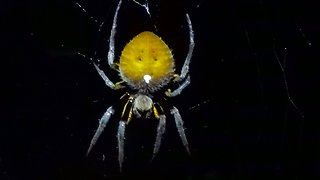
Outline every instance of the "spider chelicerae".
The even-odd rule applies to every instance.
[[[96,70],[109,88],[116,90],[127,87],[135,92],[133,93],[128,92],[121,97],[127,99],[122,111],[117,133],[118,147],[118,159],[121,171],[124,158],[124,148],[125,130],[133,116],[147,118],[153,115],[158,121],[157,131],[152,158],[158,153],[160,146],[162,137],[165,131],[166,117],[162,107],[159,102],[154,102],[152,98],[154,93],[165,87],[168,83],[173,82],[181,84],[176,89],[172,91],[168,89],[164,92],[164,96],[169,97],[173,97],[179,95],[190,83],[189,66],[194,47],[194,37],[191,20],[187,13],[186,18],[189,30],[189,49],[186,58],[182,67],[180,75],[175,73],[175,65],[172,53],[169,48],[162,39],[152,32],[148,31],[143,32],[134,37],[124,48],[121,54],[119,62],[114,62],[115,58],[115,45],[114,47],[118,13],[121,6],[122,0],[120,0],[117,6],[114,17],[109,40],[108,63],[111,68],[118,71],[122,80],[116,83],[112,82],[93,60],[92,62]],[[103,115],[99,121],[99,125],[91,141],[87,154],[88,155],[102,133],[110,118],[114,114],[115,110],[113,106],[110,106]],[[182,118],[177,108],[173,105],[169,112],[173,115],[178,132],[186,151],[190,154],[188,143],[184,130]]]

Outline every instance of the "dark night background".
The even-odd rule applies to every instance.
[[[151,19],[144,9],[131,1],[124,0],[119,13],[116,41],[116,58],[120,55],[122,48],[134,36],[144,30],[153,30],[172,48],[179,72],[186,56],[188,45],[188,31],[184,13],[189,12],[193,25],[196,45],[190,67],[191,85],[180,95],[169,102],[178,107],[184,121],[192,155],[188,156],[181,143],[172,116],[167,115],[167,130],[158,156],[150,163],[155,132],[155,119],[136,119],[128,126],[125,147],[125,157],[123,173],[118,171],[116,135],[118,116],[113,116],[92,152],[87,158],[85,154],[98,123],[98,120],[109,106],[116,104],[123,92],[114,91],[108,88],[88,60],[76,55],[77,51],[101,60],[101,66],[114,81],[118,80],[117,72],[110,70],[106,64],[107,43],[117,0],[82,0],[30,1],[14,0],[0,3],[1,25],[0,42],[1,46],[2,89],[7,91],[3,92],[0,127],[0,180],[40,179],[61,180],[127,179],[148,177],[155,179],[163,177],[178,177],[184,179],[265,179],[290,177],[290,179],[320,179],[320,126],[317,122],[319,103],[318,93],[319,77],[317,62],[319,58],[318,42],[317,5],[307,1],[276,1],[258,0],[238,1],[230,0],[222,1],[200,0],[149,0]],[[105,24],[99,33],[98,24],[91,20],[90,16]],[[77,1],[89,12],[85,13],[76,6]]]

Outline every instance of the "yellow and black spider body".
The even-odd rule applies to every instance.
[[[124,48],[121,54],[119,64],[119,70],[121,78],[132,88],[137,90],[140,92],[153,92],[158,90],[165,85],[170,81],[174,74],[175,66],[173,56],[168,46],[156,35],[152,32],[146,31],[139,34],[132,39]]]
[[[159,151],[162,136],[165,132],[166,116],[162,107],[159,102],[154,102],[153,98],[153,94],[164,88],[163,97],[173,97],[179,95],[186,86],[190,85],[189,66],[194,47],[194,38],[191,21],[188,14],[186,15],[189,31],[189,50],[185,60],[180,74],[175,73],[175,62],[171,51],[167,44],[157,35],[149,31],[145,31],[135,36],[124,48],[118,61],[115,62],[114,54],[115,50],[114,43],[115,38],[118,14],[122,1],[120,0],[115,13],[109,40],[108,63],[111,68],[117,70],[121,79],[118,83],[113,83],[93,60],[92,62],[95,68],[108,87],[117,90],[128,86],[134,93],[127,92],[121,97],[125,102],[122,110],[117,132],[118,146],[118,158],[121,171],[124,155],[124,140],[126,127],[134,116],[137,118],[154,116],[158,121],[157,132],[153,152],[153,158]],[[89,153],[103,131],[109,120],[115,111],[114,107],[110,106],[103,115],[100,120],[99,125],[91,141],[87,154]],[[184,146],[189,154],[190,153],[186,136],[184,130],[182,118],[177,108],[173,105],[169,112],[173,115],[178,132]],[[166,85],[171,82],[179,83],[179,87],[172,91],[169,89],[165,89]]]

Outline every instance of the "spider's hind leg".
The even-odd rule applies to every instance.
[[[170,90],[172,89],[168,89],[166,92],[165,90],[165,95],[169,97],[173,97],[178,95],[191,83],[190,76],[188,75],[184,82],[181,84],[180,84],[178,88],[173,91]]]
[[[190,83],[189,69],[189,67],[195,44],[194,41],[194,36],[191,19],[190,18],[188,14],[186,14],[186,17],[189,29],[189,47],[187,55],[180,74],[174,74],[173,79],[174,82],[179,82],[184,81],[178,88],[173,91],[172,92],[169,88],[165,93],[168,97],[173,97],[179,95],[185,87],[187,87]]]
[[[180,79],[184,79],[187,75],[189,72],[189,66],[193,52],[195,44],[194,41],[194,35],[193,31],[192,24],[191,20],[188,14],[186,14],[186,17],[189,29],[189,49],[183,66],[181,71],[180,78]]]
[[[117,23],[118,12],[121,6],[122,0],[119,0],[119,2],[117,6],[113,20],[113,22],[110,34],[109,43],[108,59],[108,63],[111,68],[115,68],[114,64],[115,54],[114,56],[115,52],[115,38]]]

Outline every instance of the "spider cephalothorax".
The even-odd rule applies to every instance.
[[[151,111],[153,106],[153,102],[151,98],[149,96],[142,94],[137,94],[133,102],[133,110],[134,114],[138,117],[141,117],[141,113],[147,113],[146,116],[147,117],[149,117]]]
[[[116,31],[117,19],[118,14],[122,1],[120,0],[115,13],[109,41],[108,62],[109,66],[119,72],[122,81],[114,84],[97,65],[93,62],[94,67],[105,82],[107,86],[115,90],[125,87],[124,82],[136,93],[127,93],[120,98],[126,98],[126,102],[122,111],[117,133],[118,145],[118,157],[121,171],[124,155],[124,145],[125,129],[134,115],[137,119],[141,117],[148,118],[153,115],[159,121],[158,124],[153,153],[153,158],[159,150],[162,136],[165,131],[166,116],[159,102],[154,102],[152,94],[164,88],[170,82],[176,82],[180,84],[178,88],[172,91],[168,88],[163,95],[167,97],[172,97],[180,94],[183,89],[190,84],[189,65],[194,47],[194,38],[191,21],[187,13],[186,17],[189,29],[189,50],[180,75],[175,73],[175,66],[173,56],[169,48],[161,38],[149,31],[142,32],[133,38],[124,48],[121,54],[119,62],[114,63],[114,39]],[[112,105],[110,106],[100,120],[98,129],[91,141],[87,154],[89,153],[103,131],[111,116],[115,111]],[[177,107],[173,106],[169,111],[173,116],[180,136],[183,144],[189,154],[188,142],[184,131],[183,122]]]

